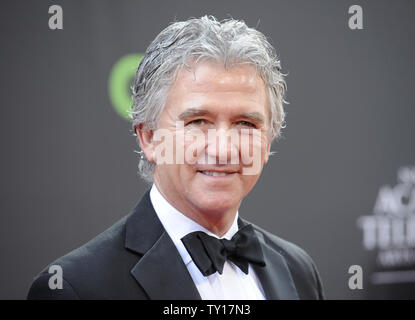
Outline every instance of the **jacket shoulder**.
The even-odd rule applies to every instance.
[[[82,246],[72,251],[56,260],[43,269],[40,273],[34,280],[29,290],[27,298],[32,299],[93,299],[118,298],[116,297],[111,297],[111,292],[122,292],[122,286],[130,281],[129,274],[131,269],[137,261],[137,255],[125,249],[124,245],[125,239],[125,222],[129,215],[127,215],[109,228]],[[62,288],[51,289],[49,284],[50,280],[54,273],[49,273],[51,266],[56,266],[60,267],[62,279]]]
[[[283,256],[291,273],[299,295],[300,299],[324,299],[324,292],[321,279],[314,261],[306,251],[297,245],[289,241],[283,239],[253,224],[254,229],[263,238],[265,243],[273,250]]]
[[[27,297],[28,300],[76,300],[80,299],[80,298],[69,283],[62,277],[62,288],[56,288],[49,283],[53,281],[52,274],[44,273],[40,273],[34,280],[29,290]]]

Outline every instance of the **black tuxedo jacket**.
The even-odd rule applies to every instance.
[[[28,294],[28,299],[196,299],[202,299],[178,251],[156,215],[147,192],[132,212],[105,231],[81,247],[60,258],[51,264],[62,266],[63,289],[50,289],[48,283],[51,276],[48,265],[34,280]],[[254,266],[253,267],[262,285],[267,299],[324,299],[320,277],[313,262],[306,252],[297,246],[265,231],[253,225],[263,250],[266,267]],[[242,219],[238,219],[239,226],[249,223]]]

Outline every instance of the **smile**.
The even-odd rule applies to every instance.
[[[208,171],[197,171],[205,175],[217,177],[222,176],[226,176],[234,173],[236,172],[224,172]]]

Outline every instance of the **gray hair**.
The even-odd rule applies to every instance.
[[[280,135],[280,130],[284,125],[285,112],[283,107],[286,85],[279,60],[272,46],[261,32],[247,26],[245,22],[232,19],[228,19],[220,22],[211,16],[204,16],[200,18],[193,18],[186,21],[172,23],[159,34],[148,47],[136,73],[136,77],[132,87],[133,104],[131,114],[133,130],[140,124],[144,125],[144,130],[156,129],[159,117],[163,111],[169,88],[173,83],[181,66],[189,67],[189,61],[211,60],[225,63],[225,67],[230,67],[237,64],[250,64],[256,67],[257,71],[267,86],[270,106],[270,130],[269,135],[272,140]],[[153,179],[153,173],[154,163],[148,161],[141,150],[138,168],[142,178],[151,183]]]

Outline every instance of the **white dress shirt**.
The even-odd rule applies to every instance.
[[[149,195],[156,213],[164,228],[174,243],[186,266],[197,288],[202,300],[264,300],[265,296],[260,282],[250,264],[248,274],[246,274],[230,261],[225,262],[222,276],[217,272],[207,277],[203,275],[195,264],[182,242],[181,238],[190,233],[196,231],[202,231],[217,238],[219,237],[214,234],[180,212],[171,205],[161,194],[154,183]],[[238,211],[231,227],[222,238],[231,239],[234,234],[238,231]]]

